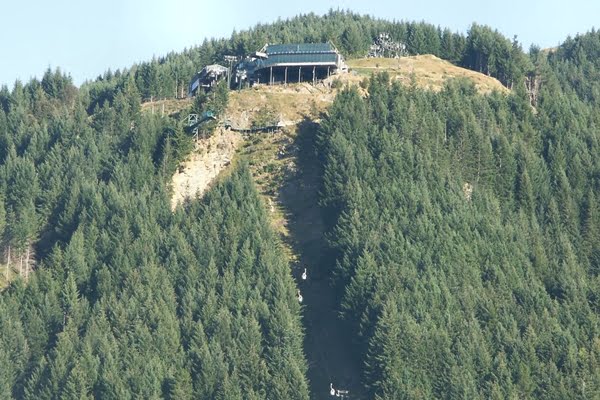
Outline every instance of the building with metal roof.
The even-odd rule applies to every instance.
[[[331,43],[302,43],[300,44],[269,44],[245,59],[236,65],[236,80],[239,84],[245,81],[251,84],[260,83],[271,84],[301,82],[314,82],[327,78],[332,74],[347,70],[343,57]]]

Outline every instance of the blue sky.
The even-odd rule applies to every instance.
[[[527,49],[532,42],[544,47],[556,46],[568,35],[586,32],[599,23],[600,2],[596,0],[520,0],[487,1],[477,0],[422,0],[418,1],[388,0],[327,0],[277,1],[145,0],[0,0],[0,84],[12,85],[17,78],[26,81],[35,76],[40,77],[48,66],[57,67],[71,74],[76,84],[95,77],[108,69],[127,67],[138,61],[150,60],[153,55],[162,55],[172,50],[178,51],[202,42],[203,38],[229,36],[233,29],[242,30],[254,25],[309,12],[324,14],[331,8],[340,8],[390,19],[423,20],[464,33],[473,21],[494,27],[509,37],[516,35]]]

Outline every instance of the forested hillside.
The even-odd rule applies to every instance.
[[[330,395],[325,382],[336,374],[319,376],[321,386],[312,388],[308,378],[328,369],[314,363],[329,362],[328,367],[359,358],[358,368],[348,365],[348,374],[362,377],[335,381],[376,399],[600,398],[600,172],[600,34],[595,31],[570,39],[550,53],[534,47],[526,55],[516,39],[509,40],[491,28],[473,24],[465,35],[424,23],[392,22],[335,10],[323,17],[310,14],[232,34],[231,38],[206,40],[202,45],[98,77],[77,88],[61,70],[48,70],[41,79],[0,88],[0,398],[60,399],[305,399]],[[386,73],[375,74],[357,87],[342,88],[330,108],[315,121],[302,121],[304,132],[272,145],[259,162],[251,158],[261,139],[246,138],[243,153],[203,196],[171,209],[171,177],[194,147],[179,118],[141,112],[144,99],[180,96],[194,72],[228,54],[243,55],[268,43],[333,41],[346,56],[363,56],[372,40],[383,30],[407,45],[410,55],[427,53],[496,78],[509,90],[482,95],[469,80],[451,79],[440,92],[392,82]],[[261,166],[261,186],[277,191],[269,176],[290,174],[303,163],[284,169],[264,157],[285,157],[289,148],[311,154],[302,158],[311,169],[293,176],[302,191],[287,190],[288,201],[312,216],[321,212],[326,231],[324,245],[321,223],[308,219],[289,231],[295,236],[310,228],[310,270],[303,310],[299,304],[288,253],[272,228],[273,210],[267,212],[253,176]],[[226,120],[227,88],[221,84],[216,91],[184,103],[196,111],[214,111]],[[294,193],[316,194],[314,180],[319,180],[318,210],[313,195],[291,200]],[[270,115],[268,99],[285,99],[265,95],[265,107],[251,113]],[[335,341],[349,336],[355,339],[351,349]],[[326,358],[347,351],[353,353],[332,362]],[[310,346],[304,340],[304,329],[310,332]],[[202,133],[209,136],[215,120]]]
[[[323,163],[321,204],[328,219],[328,240],[337,260],[332,272],[344,316],[354,327],[355,339],[364,361],[364,385],[375,398],[483,398],[574,398],[587,399],[600,397],[600,276],[598,203],[600,162],[599,149],[598,54],[600,35],[593,33],[570,40],[549,56],[537,51],[531,54],[537,71],[531,78],[540,82],[535,109],[523,86],[510,95],[479,96],[469,82],[453,82],[438,94],[389,84],[386,74],[375,75],[369,83],[369,98],[361,98],[355,89],[346,89],[337,99],[321,127],[319,153]]]
[[[191,140],[172,120],[139,113],[140,99],[133,86],[116,95],[111,107],[107,102],[88,115],[87,105],[68,78],[57,72],[47,74],[41,83],[36,81],[1,92],[0,129],[2,148],[0,175],[2,246],[8,276],[21,275],[0,295],[0,397],[37,399],[132,398],[212,399],[287,398],[308,398],[299,307],[289,270],[245,166],[238,167],[201,201],[196,200],[171,214],[167,181]]]

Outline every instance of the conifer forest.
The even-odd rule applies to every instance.
[[[226,39],[207,39],[198,46],[97,76],[77,87],[61,69],[48,69],[41,78],[0,88],[0,399],[330,399],[329,387],[314,387],[312,348],[306,348],[305,304],[298,301],[298,279],[251,172],[253,160],[234,160],[204,194],[171,210],[171,177],[193,149],[193,139],[180,118],[190,112],[214,111],[218,118],[226,118],[229,91],[222,84],[210,95],[199,95],[184,112],[172,117],[142,111],[142,104],[152,99],[181,97],[193,75],[206,65],[221,62],[224,55],[246,55],[269,43],[333,43],[347,59],[364,57],[380,31],[403,43],[409,55],[429,54],[498,80],[507,90],[483,94],[467,79],[448,79],[439,91],[393,80],[388,72],[373,72],[357,85],[343,84],[328,109],[312,124],[311,141],[300,149],[310,155],[318,182],[316,204],[324,224],[321,252],[308,277],[320,276],[335,299],[335,315],[351,342],[349,348],[360,372],[350,385],[350,399],[600,399],[600,32],[594,30],[566,39],[556,49],[523,48],[516,38],[507,38],[491,27],[474,24],[463,34],[422,22],[389,21],[339,10],[322,16],[308,14],[236,32]]]

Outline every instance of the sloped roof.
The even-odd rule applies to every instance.
[[[256,60],[256,69],[266,68],[272,66],[280,66],[302,64],[330,64],[333,66],[337,64],[337,55],[334,53],[307,53],[303,54],[284,54],[270,55],[266,60]]]
[[[271,44],[266,47],[266,52],[269,57],[276,54],[320,53],[338,53],[334,47],[331,43],[300,43],[298,44]]]
[[[338,52],[332,44],[328,43],[301,43],[299,44],[285,44],[267,45],[264,52],[268,55],[266,59],[258,59],[253,62],[253,69],[257,70],[274,66],[295,66],[307,64],[327,65],[336,66],[338,61]]]

